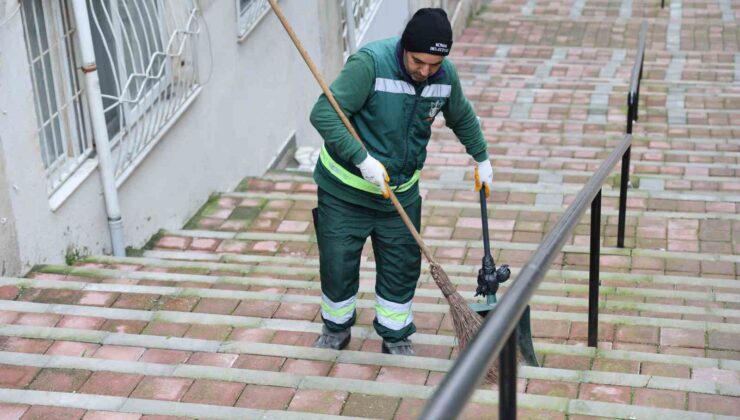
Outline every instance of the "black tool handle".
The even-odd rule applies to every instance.
[[[488,220],[487,205],[485,191],[485,187],[481,187],[480,192],[481,214],[483,235],[484,253],[484,257],[490,257],[491,255],[489,239],[489,233]]]

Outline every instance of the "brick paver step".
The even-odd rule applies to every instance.
[[[520,43],[516,44],[500,42],[492,43],[480,38],[480,29],[468,31],[476,37],[467,36],[455,41],[455,47],[451,52],[449,57],[456,61],[473,61],[488,57],[519,59],[531,59],[572,60],[576,62],[599,62],[628,60],[636,54],[636,47],[624,49],[578,45],[573,45],[553,47],[548,45]],[[723,67],[728,66],[734,62],[734,51],[708,50],[668,50],[660,46],[654,46],[648,41],[645,52],[644,63],[648,64],[659,63],[667,64],[672,58],[680,58],[685,59],[685,65],[692,66],[699,66],[710,63]],[[729,92],[737,92],[740,87],[736,87]]]
[[[195,381],[245,382],[252,385],[299,389],[309,389],[320,384],[321,389],[343,390],[335,388],[346,384],[345,378],[368,382],[374,378],[380,382],[405,383],[413,387],[401,386],[399,395],[389,395],[374,383],[364,383],[371,388],[363,393],[393,397],[427,397],[426,390],[417,386],[434,384],[441,377],[437,372],[447,372],[450,362],[434,359],[382,356],[393,364],[374,364],[377,353],[354,352],[350,351],[343,354],[358,354],[360,359],[349,356],[338,359],[336,352],[289,346],[263,345],[256,344],[257,352],[227,353],[148,350],[144,352],[113,353],[123,348],[103,344],[82,357],[49,350],[46,355],[17,352],[0,352],[0,365],[43,369],[27,387],[33,389],[43,389],[56,379],[59,383],[73,375],[78,379],[72,383],[65,381],[66,391],[108,391],[86,388],[87,383],[93,382],[113,372],[126,376],[136,375],[125,388],[110,392],[129,396],[170,400],[186,395],[187,387]],[[726,384],[718,387],[707,381],[620,373],[576,371],[564,369],[522,367],[522,391],[528,387],[528,393],[535,395],[549,389],[539,386],[542,380],[559,380],[575,383],[571,390],[578,392],[578,381],[585,392],[591,389],[591,384],[631,388],[632,392],[671,390],[682,400],[697,396],[737,394],[736,385]],[[403,366],[392,358],[419,362],[426,361],[432,369],[419,368],[420,363]],[[321,371],[333,372],[330,379],[320,379],[316,374]],[[234,401],[239,393],[231,390],[231,398],[221,398],[221,403]],[[715,373],[709,369],[698,368],[697,372]],[[277,349],[288,350],[288,354],[277,353]],[[213,366],[213,362],[220,362],[220,366]],[[40,384],[42,378],[49,378]],[[117,356],[119,360],[109,360]]]
[[[132,276],[140,275],[135,273],[163,273],[193,275],[208,275],[222,277],[224,282],[233,277],[240,277],[236,281],[262,286],[272,287],[279,284],[310,288],[317,288],[318,260],[313,258],[275,257],[263,255],[239,255],[190,251],[147,251],[144,258],[89,257],[77,268],[42,267],[32,276],[36,278],[64,279],[79,276],[117,277],[114,270],[126,270]],[[622,296],[631,301],[655,303],[687,304],[691,301],[704,302],[724,302],[726,308],[733,308],[735,303],[740,303],[740,288],[735,280],[704,277],[700,284],[692,276],[671,276],[648,274],[632,274],[603,271],[600,277],[601,283],[600,292],[604,296],[618,301]],[[587,291],[588,273],[584,271],[562,270],[550,270],[538,290],[545,291],[550,295],[584,296]],[[446,268],[450,280],[463,290],[468,291],[476,284],[478,265],[456,265]],[[361,266],[360,279],[373,279],[375,263],[367,259]],[[433,283],[425,265],[419,280],[420,285]],[[146,280],[167,279],[166,274],[144,274]],[[511,267],[513,282],[519,272],[519,267]],[[210,277],[190,277],[191,281],[206,280]],[[55,273],[60,275],[46,277],[43,273]],[[671,290],[669,299],[665,297],[666,290]],[[510,283],[505,283],[500,286],[505,290]]]
[[[470,71],[461,70],[460,75],[465,94],[475,103],[482,105],[489,103],[495,104],[496,95],[504,93],[521,93],[516,103],[523,106],[535,104],[528,99],[534,96],[529,92],[544,91],[549,92],[559,97],[576,96],[586,94],[598,94],[601,98],[599,104],[607,103],[612,104],[621,102],[626,104],[630,75],[615,75],[616,77],[595,76],[581,77],[562,75],[567,69],[551,69],[549,64],[537,66],[530,66],[541,72],[552,72],[553,75],[540,77],[524,73],[502,73],[496,66],[484,65],[473,65]],[[716,101],[707,98],[714,93],[726,95],[727,100],[733,105],[738,93],[733,91],[732,75],[729,71],[719,72],[687,70],[680,79],[667,81],[668,75],[657,73],[650,78],[643,79],[641,83],[641,101],[645,101],[646,96],[652,98],[650,104],[670,94],[672,98],[684,99],[683,108],[704,99],[717,106],[705,108],[720,109]],[[614,111],[624,111],[614,104]],[[729,111],[734,114],[737,108],[733,107]],[[561,104],[570,103],[562,99]],[[697,80],[701,78],[718,80]],[[695,105],[698,110],[702,108]],[[645,110],[643,105],[641,113]],[[603,100],[609,98],[608,102]]]
[[[611,85],[609,89],[599,88],[599,84],[578,84],[564,80],[560,83],[524,85],[516,87],[502,86],[476,86],[476,80],[466,81],[467,96],[480,106],[517,105],[547,105],[553,107],[563,107],[575,105],[584,106],[600,109],[606,105],[617,108],[625,105],[629,87],[625,84]],[[662,86],[657,82],[651,81],[641,88],[642,95],[640,99],[639,116],[645,115],[647,109],[652,113],[666,113],[665,106],[678,106],[682,112],[704,110],[722,112],[736,112],[740,93],[730,94],[726,93],[724,86],[710,85],[702,89],[671,85]],[[501,80],[505,84],[512,82],[522,85],[522,80]],[[677,90],[677,94],[673,92],[668,93],[667,90]],[[487,133],[492,136],[497,133]]]
[[[522,44],[498,42],[493,43],[472,41],[463,39],[455,42],[455,47],[449,55],[450,59],[461,63],[481,61],[510,59],[513,63],[525,60],[541,61],[548,60],[555,63],[574,64],[587,64],[611,62],[620,63],[633,63],[636,55],[636,48],[620,48],[585,46],[581,45],[556,46],[537,44]],[[729,50],[725,51],[693,50],[667,50],[661,46],[653,47],[648,40],[644,55],[643,63],[648,66],[653,66],[657,68],[661,64],[665,67],[671,59],[678,58],[684,59],[684,67],[706,67],[710,69],[725,69],[734,65],[734,52]]]
[[[54,327],[31,325],[0,325],[0,329],[6,337],[20,337],[28,340],[3,339],[3,351],[44,352],[52,343],[47,340],[87,342],[109,345],[189,351],[227,352],[257,351],[255,342],[310,347],[322,329],[321,322],[259,318],[255,317],[167,311],[160,311],[156,317],[150,311],[134,310],[113,310],[109,308],[78,308],[73,321]],[[654,330],[624,326],[618,333],[625,342],[622,349],[612,349],[603,341],[598,349],[583,346],[583,342],[559,343],[552,339],[535,340],[535,349],[546,367],[569,369],[590,369],[596,359],[654,363],[699,368],[709,368],[735,372],[740,370],[740,362],[727,357],[728,351],[708,351],[706,355],[692,348],[669,346],[651,348],[641,343],[654,341]],[[419,356],[447,359],[456,355],[456,342],[453,336],[417,332],[413,338]],[[353,327],[349,351],[371,351],[373,359],[379,352],[380,340],[371,326],[357,325]],[[139,333],[131,333],[131,321],[128,328],[101,327],[97,321],[102,312],[112,319],[124,317],[135,317],[155,324]],[[221,337],[217,335],[204,336],[203,332],[188,334],[190,328],[202,329],[204,325],[212,329],[221,326],[233,326],[233,336]],[[722,383],[737,384],[737,377],[730,375],[717,380]],[[616,370],[627,373],[646,373],[635,366]],[[678,377],[700,379],[707,376],[698,373],[694,375],[678,375]],[[596,365],[593,370],[614,371],[614,367]],[[718,336],[715,340],[731,343],[726,336]],[[670,331],[669,337],[676,337],[675,331]],[[580,360],[577,366],[571,362]],[[668,373],[661,376],[677,376]],[[62,309],[67,305],[55,306]],[[413,361],[408,366],[416,366]],[[190,325],[196,321],[201,324]]]
[[[441,352],[442,347],[427,350],[432,356],[399,357],[378,353],[378,340],[373,340],[373,345],[353,342],[357,350],[336,351],[312,348],[306,339],[318,334],[308,334],[298,342],[285,344],[239,340],[222,341],[210,339],[168,338],[157,335],[117,333],[113,332],[29,326],[7,326],[1,328],[14,339],[5,342],[8,351],[0,351],[0,365],[35,365],[28,360],[44,359],[40,367],[71,369],[93,366],[101,370],[117,370],[116,366],[123,368],[133,362],[137,364],[162,363],[179,366],[172,368],[153,366],[147,373],[159,376],[171,375],[185,365],[205,365],[248,369],[252,372],[230,372],[229,377],[249,375],[251,380],[260,380],[262,371],[269,376],[261,385],[291,386],[295,380],[290,374],[320,375],[332,372],[331,377],[346,377],[343,371],[357,379],[382,381],[384,374],[394,370],[411,374],[408,383],[399,378],[397,382],[421,385],[434,385],[452,365],[448,351]],[[720,360],[668,355],[664,362],[656,365],[651,354],[632,351],[601,350],[590,356],[580,350],[571,357],[563,350],[569,346],[543,345],[544,364],[561,364],[563,368],[544,367],[538,368],[523,366],[519,373],[523,390],[528,382],[543,380],[573,382],[577,391],[578,383],[678,391],[734,397],[740,396],[736,363]],[[59,361],[59,356],[82,356],[73,361]],[[100,364],[93,359],[120,360]],[[81,341],[70,341],[75,333],[79,333]],[[584,362],[593,366],[591,371],[583,370]],[[618,357],[607,361],[610,352]],[[670,366],[678,371],[661,370]],[[225,372],[216,377],[206,378],[218,380]],[[45,352],[46,356],[29,356]],[[288,375],[266,373],[278,371]],[[204,379],[185,374],[192,379]],[[530,393],[538,394],[533,388]]]
[[[178,402],[141,398],[101,395],[86,393],[63,392],[0,388],[0,410],[11,418],[49,419],[53,418],[64,419],[103,419],[174,418],[255,419],[358,419],[362,417],[340,416],[313,413],[304,411],[265,410],[209,404]],[[245,400],[256,398],[265,398],[265,391],[271,390],[254,387],[244,392]],[[96,377],[122,381],[129,379],[130,375],[102,372]],[[142,388],[153,385],[161,387],[167,385],[167,381],[152,377],[147,383],[142,383]],[[63,379],[68,372],[59,372],[49,369],[42,372]],[[176,384],[184,381],[173,380]],[[203,383],[208,387],[212,383]]]
[[[736,152],[704,151],[689,150],[667,153],[637,146],[631,155],[630,181],[637,181],[643,179],[661,179],[674,182],[673,189],[690,191],[697,190],[728,190],[740,172],[740,156],[735,156]],[[489,148],[489,156],[495,169],[496,182],[503,177],[503,181],[513,182],[517,175],[539,175],[556,171],[565,180],[572,180],[594,171],[611,152],[608,148],[581,146],[540,145],[529,147],[518,147],[509,142],[494,142]],[[453,174],[462,179],[469,180],[473,159],[454,150],[457,146],[453,143],[440,140],[436,149],[441,151],[429,151],[422,176],[446,174],[446,179],[452,179]],[[618,178],[621,167],[616,167],[614,174],[607,180],[613,182]],[[528,181],[536,183],[539,179],[535,178]]]
[[[687,247],[677,246],[676,250],[615,248],[602,245],[601,254],[603,265],[616,270],[627,271],[638,265],[644,258],[661,261],[667,270],[685,265],[696,268],[699,273],[733,277],[740,262],[740,256],[731,253],[723,254],[703,252]],[[276,233],[261,231],[233,232],[223,231],[187,230],[165,231],[164,235],[182,238],[177,241],[188,243],[195,239],[221,240],[221,252],[246,253],[258,242],[272,242],[277,244],[277,249],[271,253],[279,253],[281,248],[296,255],[318,255],[315,236],[309,229],[301,224],[306,233]],[[479,250],[483,248],[483,244],[477,239],[446,239],[428,238],[424,240],[431,251],[440,262],[454,264],[467,257],[478,259],[482,256]],[[519,241],[514,242],[512,238],[505,241],[491,240],[491,248],[497,251],[493,257],[514,266],[524,264],[539,244],[537,240],[529,242]],[[554,260],[554,267],[588,268],[589,246],[577,244],[563,247],[563,254]],[[370,255],[371,251],[366,248],[363,255]],[[677,244],[693,242],[681,240]],[[295,248],[292,252],[290,246]]]
[[[315,269],[290,270],[289,279],[280,278],[277,269],[261,270],[262,274],[275,273],[276,277],[259,277],[258,270],[251,276],[233,276],[177,273],[174,269],[162,274],[158,267],[150,268],[145,266],[136,271],[121,272],[114,270],[90,268],[71,270],[60,267],[44,267],[42,272],[32,277],[41,280],[44,287],[70,288],[70,281],[95,282],[109,282],[115,278],[120,283],[150,286],[177,286],[189,288],[224,289],[258,292],[264,290],[319,296],[320,284],[314,280],[319,276]],[[602,313],[612,313],[637,316],[644,312],[652,316],[705,321],[724,322],[740,318],[740,294],[731,293],[736,289],[725,289],[720,293],[705,293],[672,291],[670,297],[665,298],[665,289],[635,289],[609,286],[610,281],[604,280],[601,309]],[[532,301],[534,310],[558,310],[564,312],[586,312],[588,289],[581,278],[576,284],[546,282]],[[425,303],[445,304],[445,300],[435,288],[429,288],[433,281],[427,275],[420,279],[417,301]],[[450,280],[474,302],[479,300],[472,297],[476,284],[474,278],[456,277]],[[373,272],[364,271],[362,275],[363,283],[359,288],[367,299],[374,299]],[[309,275],[312,280],[296,280],[301,271]],[[23,283],[28,288],[24,290],[24,295],[34,296],[34,292],[29,289],[34,285]],[[53,278],[66,280],[55,285]],[[194,264],[183,271],[192,272]],[[501,294],[507,290],[508,284],[502,288]],[[154,300],[149,307],[156,307]],[[161,290],[153,288],[154,293]],[[138,293],[147,293],[145,289]],[[200,292],[193,291],[194,296]]]
[[[640,181],[647,185],[656,184],[657,190],[690,191],[699,193],[709,191],[740,191],[740,168],[740,164],[714,163],[712,169],[720,169],[729,176],[692,175],[692,173],[709,173],[707,166],[699,166],[692,163],[663,162],[657,159],[645,162],[635,161],[630,177],[633,187],[640,188]],[[601,160],[536,156],[526,156],[520,157],[507,155],[493,158],[497,183],[508,182],[536,183],[543,178],[552,178],[561,181],[558,185],[574,184],[580,186],[585,185],[595,170],[600,166]],[[424,180],[433,181],[442,181],[456,178],[467,181],[473,181],[474,160],[470,157],[451,153],[429,153],[424,170]],[[619,169],[609,179],[612,185],[618,185]],[[664,174],[654,174],[656,165],[667,168]]]
[[[487,12],[500,14],[504,13],[530,15],[542,15],[546,16],[557,14],[569,16],[577,12],[582,16],[604,18],[611,17],[632,18],[636,19],[640,18],[669,17],[670,7],[661,8],[659,3],[648,1],[592,1],[576,3],[569,1],[546,1],[540,0],[535,2],[521,1],[494,3],[484,7]],[[694,3],[681,2],[684,13],[690,13],[691,18],[712,19],[723,19],[723,12],[719,4],[705,3]],[[579,6],[574,9],[574,4]]]
[[[641,235],[636,241],[641,247],[654,249],[606,249],[604,254],[629,255],[667,259],[684,258],[683,252],[690,251],[689,259],[706,261],[707,269],[716,262],[737,263],[731,243],[733,232],[740,231],[740,225],[734,216],[721,216],[714,220],[707,214],[697,217],[687,212],[659,212],[632,210],[636,206],[646,206],[645,201],[630,197],[626,234],[630,247],[636,232]],[[183,232],[179,236],[197,236],[205,239],[196,243],[195,248],[213,249],[224,241],[234,239],[262,241],[265,249],[255,248],[254,251],[270,251],[284,241],[305,242],[310,239],[305,236],[313,231],[309,209],[315,206],[311,195],[295,196],[288,200],[273,200],[266,205],[252,198],[241,198],[233,195],[222,198],[219,209],[207,209],[191,221],[190,226],[213,229],[213,231]],[[470,242],[481,238],[478,205],[472,192],[460,192],[453,194],[459,204],[445,207],[444,200],[454,196],[436,188],[425,193],[429,205],[422,215],[422,232],[432,241],[463,240],[468,242],[435,243],[440,247],[477,247]],[[562,204],[570,199],[566,196],[563,200],[543,205],[536,211],[528,211],[523,204],[495,206],[491,212],[492,220],[493,249],[532,250],[534,245],[543,237],[537,229],[549,230],[559,218]],[[615,196],[605,207],[604,245],[615,244],[616,219],[613,215],[617,204]],[[587,252],[582,246],[588,242],[589,227],[587,217],[576,230],[575,235],[569,243],[581,247],[574,250],[567,247],[567,252]],[[687,210],[701,211],[707,209],[725,210],[735,209],[722,203],[709,203],[705,206],[689,201]],[[218,249],[227,252],[245,252],[247,246],[235,244],[232,250]],[[501,201],[504,194],[494,189],[494,201]],[[721,220],[732,220],[734,227],[727,229],[728,225]],[[687,220],[665,220],[679,217]],[[174,243],[165,247],[181,247]],[[534,204],[535,193],[530,193]],[[277,232],[275,237],[265,236]],[[729,274],[722,271],[715,271],[720,274]],[[551,192],[543,188],[542,193]],[[676,208],[663,205],[667,209]]]
[[[211,313],[223,327],[214,329],[190,328],[182,332],[196,338],[219,337],[223,339],[237,332],[231,331],[233,324],[244,327],[254,326],[256,320],[243,320],[247,325],[240,324],[240,316],[252,314],[289,322],[300,320],[320,322],[318,293],[307,294],[299,289],[273,288],[262,287],[257,291],[211,288],[209,284],[199,287],[173,287],[169,286],[98,283],[70,280],[63,281],[16,279],[1,279],[0,284],[6,287],[23,288],[18,299],[44,302],[49,305],[6,301],[0,306],[15,323],[40,322],[44,325],[56,325],[63,316],[88,316],[124,318],[123,323],[102,323],[109,328],[136,333],[157,327],[145,321],[202,324],[206,313]],[[618,311],[612,315],[606,310],[600,311],[600,327],[603,331],[602,341],[606,347],[627,345],[613,335],[617,326],[642,327],[661,339],[651,344],[652,352],[660,349],[664,352],[683,351],[702,356],[706,354],[706,349],[732,352],[740,333],[740,329],[734,320],[730,323],[677,319],[660,315],[655,310],[663,309],[660,304],[644,304],[653,312],[644,312],[639,316],[625,315]],[[584,345],[587,317],[584,309],[581,313],[554,311],[554,307],[541,310],[535,306],[532,312],[534,338],[566,343]],[[453,335],[448,304],[428,303],[419,295],[414,306],[419,331],[431,334]],[[370,328],[374,315],[374,295],[365,291],[357,301],[359,323]],[[15,317],[14,312],[20,309],[27,311],[40,311],[48,316]],[[735,314],[732,310],[715,309],[711,312]],[[188,312],[159,311],[171,307]],[[631,305],[617,303],[603,306],[629,307]],[[426,288],[438,293],[436,286],[430,285]],[[128,309],[144,311],[132,314]],[[568,310],[569,306],[563,305],[562,310]],[[438,302],[434,296],[430,302]],[[570,299],[573,304],[580,300]]]
[[[127,258],[131,262],[122,266],[120,261],[112,257],[101,256],[89,257],[84,265],[90,264],[94,267],[119,267],[130,270],[145,269],[178,272],[178,267],[182,267],[185,273],[244,275],[249,274],[279,276],[286,278],[316,280],[319,259],[308,257],[274,256],[254,254],[245,255],[226,253],[209,252],[153,250],[144,252],[146,263],[139,259]],[[600,278],[603,293],[611,294],[611,287],[622,289],[619,294],[650,297],[656,297],[650,289],[658,289],[663,296],[666,290],[671,290],[671,296],[691,300],[702,300],[730,302],[736,302],[735,294],[738,288],[736,280],[704,276],[699,283],[695,276],[654,274],[650,273],[634,274],[601,270]],[[588,281],[588,272],[581,270],[562,270],[552,269],[546,274],[544,283],[540,286],[541,290],[566,290],[577,293]],[[480,260],[468,264],[456,264],[444,267],[452,282],[461,286],[474,284],[480,264]],[[365,259],[362,264],[360,277],[364,279],[374,279],[374,261]],[[428,266],[422,265],[421,283],[432,283]],[[511,267],[512,276],[515,280],[519,267]]]
[[[316,193],[301,193],[303,184],[293,183],[285,183],[273,189],[251,188],[244,192],[221,193],[217,208],[207,208],[197,216],[202,217],[210,217],[228,220],[233,213],[235,219],[240,217],[233,212],[241,207],[259,207],[265,210],[270,208],[294,211],[291,215],[302,218],[306,216],[296,214],[316,206]],[[732,221],[740,220],[740,214],[726,212],[708,211],[702,206],[693,206],[683,211],[672,211],[642,210],[628,201],[626,227],[638,225],[641,219],[647,217],[658,219],[664,218],[701,220],[699,230],[717,230],[719,224],[713,220]],[[489,203],[489,219],[504,221],[508,220],[523,221],[556,221],[566,207],[562,205],[538,205]],[[435,192],[428,192],[424,201],[425,209],[422,214],[423,218],[429,216],[444,216],[456,219],[462,217],[471,218],[480,216],[479,203],[474,201],[452,201],[430,198]],[[612,224],[610,217],[618,215],[618,208],[606,205],[602,205],[602,217],[607,217],[607,224]],[[532,230],[530,226],[522,225],[521,230]],[[547,216],[536,216],[540,213],[555,213]],[[498,227],[492,225],[491,230],[496,231]],[[240,218],[246,221],[250,217]],[[212,226],[216,231],[219,226]],[[515,224],[515,230],[519,230]],[[255,217],[259,214],[255,212]]]
[[[601,121],[588,121],[584,118],[580,120],[569,120],[563,121],[562,119],[552,120],[544,117],[530,118],[519,117],[515,118],[507,117],[482,117],[481,122],[485,131],[494,131],[501,127],[514,131],[526,131],[520,126],[527,125],[531,128],[536,128],[541,132],[550,132],[567,133],[571,131],[576,133],[615,134],[624,134],[625,128],[625,122],[622,114],[617,114]],[[725,124],[715,126],[708,118],[704,118],[702,122],[695,124],[684,124],[660,122],[644,122],[634,127],[634,133],[638,135],[647,135],[654,132],[665,133],[675,129],[679,134],[681,130],[698,133],[707,132],[713,137],[726,138],[729,133],[740,133],[740,121],[735,120],[733,125]]]
[[[148,265],[136,267],[136,271],[123,273],[112,270],[93,268],[68,269],[45,267],[32,277],[40,279],[120,278],[145,284],[177,281],[186,284],[220,284],[224,287],[250,286],[275,287],[318,290],[318,273],[316,265],[286,267],[280,264],[260,261],[258,265],[231,264],[200,262],[186,262],[179,261],[168,264],[147,263]],[[711,279],[698,283],[691,277],[641,275],[603,272],[601,277],[602,283],[601,294],[616,306],[619,301],[660,304],[679,305],[735,309],[740,302],[737,285],[730,281],[719,279]],[[587,275],[584,271],[553,270],[539,291],[552,298],[556,296],[583,298],[587,292]],[[456,275],[451,270],[450,280],[463,291],[471,294],[475,287],[475,274]],[[362,265],[366,268],[360,272],[360,278],[366,281],[374,280],[373,263],[369,261]],[[419,280],[419,285],[426,287],[434,283],[426,270]],[[420,291],[420,296],[437,298],[439,303],[444,302],[438,294]],[[360,290],[372,291],[371,284],[364,284]],[[512,273],[515,279],[519,270],[513,267]],[[503,284],[501,289],[505,291],[509,284]],[[670,297],[665,296],[666,290],[670,290]]]
[[[515,14],[504,15],[484,12],[479,14],[460,38],[462,42],[470,41],[475,42],[517,44],[534,44],[556,46],[606,47],[636,49],[642,19],[605,19],[598,17],[570,16],[523,16]],[[689,37],[681,37],[680,50],[736,51],[740,42],[736,23],[713,19],[687,19],[680,22],[679,30],[694,35]],[[668,40],[668,29],[672,21],[662,18],[648,18],[648,42],[651,47],[665,46]]]
[[[191,408],[196,413],[204,411],[204,399],[213,410],[208,417],[227,418],[272,414],[250,410],[230,408],[234,403],[238,406],[273,405],[290,410],[312,411],[318,414],[349,414],[352,406],[349,402],[362,396],[386,397],[393,407],[381,418],[403,417],[410,404],[404,404],[406,400],[423,400],[432,395],[433,387],[412,383],[420,375],[410,375],[408,371],[381,370],[377,375],[385,380],[374,381],[352,378],[328,377],[299,373],[267,372],[241,368],[128,361],[108,361],[103,365],[90,358],[70,356],[25,355],[16,353],[12,356],[27,369],[41,370],[38,375],[63,380],[72,374],[89,378],[83,385],[73,384],[69,388],[79,388],[82,392],[72,395],[86,397],[84,402],[65,393],[0,389],[0,401],[42,404],[55,401],[64,406],[139,412],[176,411]],[[638,412],[645,416],[673,415],[679,418],[715,418],[700,412],[690,412],[641,406],[629,406],[630,398],[608,402],[588,401],[598,399],[599,391],[594,395],[592,388],[585,385],[581,396],[590,400],[580,400],[575,397],[562,397],[520,393],[518,397],[520,406],[555,411],[547,416],[569,414],[590,414],[607,412],[622,419],[626,413]],[[476,418],[486,411],[491,412],[498,398],[492,390],[478,390],[471,399],[477,406],[468,407],[468,413]],[[687,399],[702,399],[705,395],[677,392],[676,400],[683,405]],[[727,407],[715,407],[712,411],[726,412]],[[102,394],[111,393],[108,398],[93,395],[96,391]],[[254,401],[253,398],[271,397],[268,401]],[[195,391],[205,391],[206,395],[196,395]],[[189,400],[200,404],[186,404]],[[180,404],[171,401],[180,399]]]
[[[629,192],[630,207],[662,211],[683,211],[698,206],[708,211],[718,211],[735,213],[740,199],[740,193],[732,190],[695,192],[679,190],[675,191],[643,188],[632,188]],[[566,185],[555,183],[521,182],[503,182],[495,181],[492,190],[492,199],[493,203],[543,205],[560,205],[571,202],[582,188],[582,185]],[[285,191],[308,192],[316,190],[316,185],[311,182],[310,174],[303,172],[272,172],[258,179],[249,179],[237,190],[242,191]],[[470,182],[456,179],[441,181],[427,180],[424,175],[419,183],[423,197],[438,200],[444,199],[452,201],[479,201],[478,195],[472,189]],[[616,208],[618,204],[619,190],[617,182],[604,184],[602,191],[602,206]],[[546,194],[539,202],[537,199],[538,194]],[[465,171],[460,171],[460,176],[467,176]]]
[[[553,84],[574,85],[576,93],[594,91],[609,95],[618,94],[624,101],[629,88],[630,75],[634,64],[633,59],[625,54],[625,58],[620,60],[603,60],[599,61],[581,60],[575,62],[571,60],[546,58],[542,59],[498,57],[494,55],[483,55],[473,58],[455,58],[456,65],[465,85],[471,83],[475,86],[484,81],[487,85],[498,84],[505,88],[505,83],[516,80],[527,80],[536,87],[542,88],[544,84]],[[735,68],[734,63],[714,64],[688,62],[681,67],[680,79],[673,79],[673,73],[668,73],[665,64],[646,61],[643,67],[643,76],[641,84],[641,92],[648,95],[665,93],[665,87],[680,85],[697,93],[706,95],[708,91],[718,90],[723,85],[731,89],[722,93],[731,100],[730,105],[735,103],[738,94],[731,91],[734,80]],[[564,50],[558,49],[553,55],[561,56]]]
[[[515,158],[530,155],[543,159],[542,165],[549,164],[552,158],[566,158],[597,161],[603,160],[623,138],[623,135],[568,135],[555,133],[545,134],[530,134],[505,132],[487,135],[489,156],[495,164],[510,157]],[[695,169],[701,168],[722,169],[737,169],[732,166],[739,162],[740,144],[728,139],[693,139],[632,137],[631,164],[636,165],[643,163],[657,163],[670,167],[680,166]],[[463,145],[447,131],[441,130],[433,130],[432,143],[428,148],[428,154],[442,153],[455,154],[462,158],[466,157]],[[711,170],[708,175],[715,175]],[[638,166],[637,170],[644,169]]]

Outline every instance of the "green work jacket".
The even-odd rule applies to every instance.
[[[432,122],[439,112],[443,113],[447,126],[451,128],[471,156],[478,162],[488,159],[486,142],[472,106],[463,94],[455,67],[446,57],[439,71],[421,83],[414,82],[408,75],[403,64],[403,52],[398,37],[370,43],[351,56],[337,79],[333,82],[330,88],[338,103],[362,139],[367,152],[354,140],[324,95],[320,96],[311,113],[311,122],[325,140],[313,177],[320,188],[345,201],[379,210],[393,211],[392,202],[382,197],[380,188],[363,179],[356,165],[364,160],[368,152],[385,166],[390,178],[390,184],[402,205],[408,205],[419,199],[418,180],[426,158],[426,147],[430,139]]]

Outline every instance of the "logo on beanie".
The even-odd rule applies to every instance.
[[[449,53],[449,49],[448,44],[442,43],[435,43],[435,44],[429,47],[429,51],[439,53]]]

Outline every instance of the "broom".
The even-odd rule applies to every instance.
[[[387,188],[393,205],[429,263],[432,277],[448,302],[452,316],[455,332],[460,348],[464,349],[477,332],[482,324],[482,317],[470,308],[464,298],[460,295],[444,270],[436,261],[395,195],[393,191]],[[301,55],[329,101],[346,127],[358,143],[365,149],[365,147],[356,131],[340,108],[329,88],[324,81],[314,63],[300,41],[275,0],[268,0],[271,7]],[[494,383],[497,379],[497,364],[493,363],[486,377],[487,381]]]

